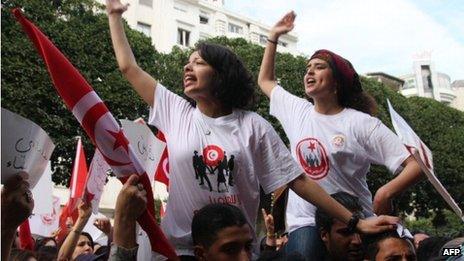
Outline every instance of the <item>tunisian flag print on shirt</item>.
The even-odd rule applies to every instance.
[[[140,174],[140,179],[147,193],[147,209],[138,219],[139,224],[147,233],[150,239],[152,250],[161,254],[171,259],[177,259],[176,253],[168,242],[165,236],[161,230],[157,225],[154,218],[154,200],[149,179],[120,127],[109,111],[106,106],[79,72],[40,30],[23,16],[20,10],[16,9],[12,11],[16,17],[44,60],[57,91],[84,129],[93,142],[98,148],[107,162],[122,182],[125,182],[130,174],[135,173]]]

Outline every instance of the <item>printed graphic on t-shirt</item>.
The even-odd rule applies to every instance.
[[[316,180],[324,178],[327,174],[329,170],[329,161],[327,153],[325,148],[321,142],[314,138],[305,138],[298,143],[296,147],[296,153],[299,162],[308,176],[313,179]]]
[[[340,134],[338,134],[333,136],[332,141],[333,148],[336,150],[340,150],[344,148],[346,139],[344,135]]]
[[[195,178],[199,181],[199,185],[202,189],[219,192],[229,192],[229,188],[234,186],[234,176],[233,178],[234,162],[235,156],[233,155],[228,156],[226,152],[220,147],[216,145],[208,145],[203,150],[201,154],[195,150],[192,159],[193,166],[195,174]]]

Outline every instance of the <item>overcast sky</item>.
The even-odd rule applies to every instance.
[[[323,48],[331,50],[343,56],[351,61],[359,73],[381,71],[396,76],[412,73],[412,66],[415,54],[430,52],[437,71],[450,75],[452,81],[464,78],[464,1],[454,0],[342,0],[225,0],[225,8],[271,26],[284,14],[290,10],[294,10],[297,14],[295,31],[299,37],[298,50],[307,55],[312,54],[315,50]]]

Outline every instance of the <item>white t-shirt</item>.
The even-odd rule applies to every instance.
[[[157,127],[165,134],[169,154],[170,186],[166,212],[161,225],[167,237],[176,249],[178,255],[193,255],[193,245],[191,237],[191,222],[195,211],[210,203],[230,203],[240,208],[245,215],[250,225],[254,230],[259,206],[260,186],[268,193],[290,182],[302,173],[300,168],[293,160],[290,153],[278,135],[269,123],[256,113],[242,110],[234,110],[231,114],[217,118],[211,118],[201,113],[199,109],[192,106],[184,99],[158,84],[156,88],[154,105],[151,109],[149,123]]]
[[[369,171],[371,163],[386,166],[392,173],[396,173],[403,161],[407,159],[410,155],[406,148],[395,134],[378,119],[362,112],[348,108],[334,115],[324,115],[316,112],[312,103],[289,93],[280,86],[276,86],[271,93],[270,106],[270,114],[276,117],[282,125],[290,141],[292,155],[306,174],[314,180],[330,194],[342,191],[358,196],[366,216],[373,216],[372,197],[366,182],[366,175]],[[315,225],[315,213],[316,207],[300,198],[300,197],[290,190],[286,216],[289,233],[300,227]]]

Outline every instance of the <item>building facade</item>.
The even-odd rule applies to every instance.
[[[448,105],[450,105],[456,97],[454,90],[451,87],[450,77],[446,74],[437,71],[434,64],[430,58],[430,53],[416,58],[413,64],[413,73],[398,77],[405,81],[404,86],[400,89],[400,93],[407,97],[414,96],[426,97],[434,99]]]
[[[130,7],[123,15],[130,27],[144,33],[152,39],[152,43],[158,51],[165,53],[169,53],[175,45],[184,48],[192,47],[200,40],[212,37],[223,36],[231,38],[241,37],[252,43],[258,44],[264,46],[271,27],[251,19],[229,11],[224,8],[224,0],[128,0]],[[298,54],[297,49],[297,44],[298,38],[293,32],[282,36],[279,40],[278,47],[278,52],[288,52],[294,54]],[[106,0],[97,0],[104,4]]]
[[[405,81],[394,76],[381,72],[372,72],[370,73],[366,73],[366,77],[374,79],[397,92],[402,89]]]
[[[451,103],[450,106],[459,110],[464,111],[464,80],[455,80],[451,85],[452,90],[453,90],[456,97]]]

